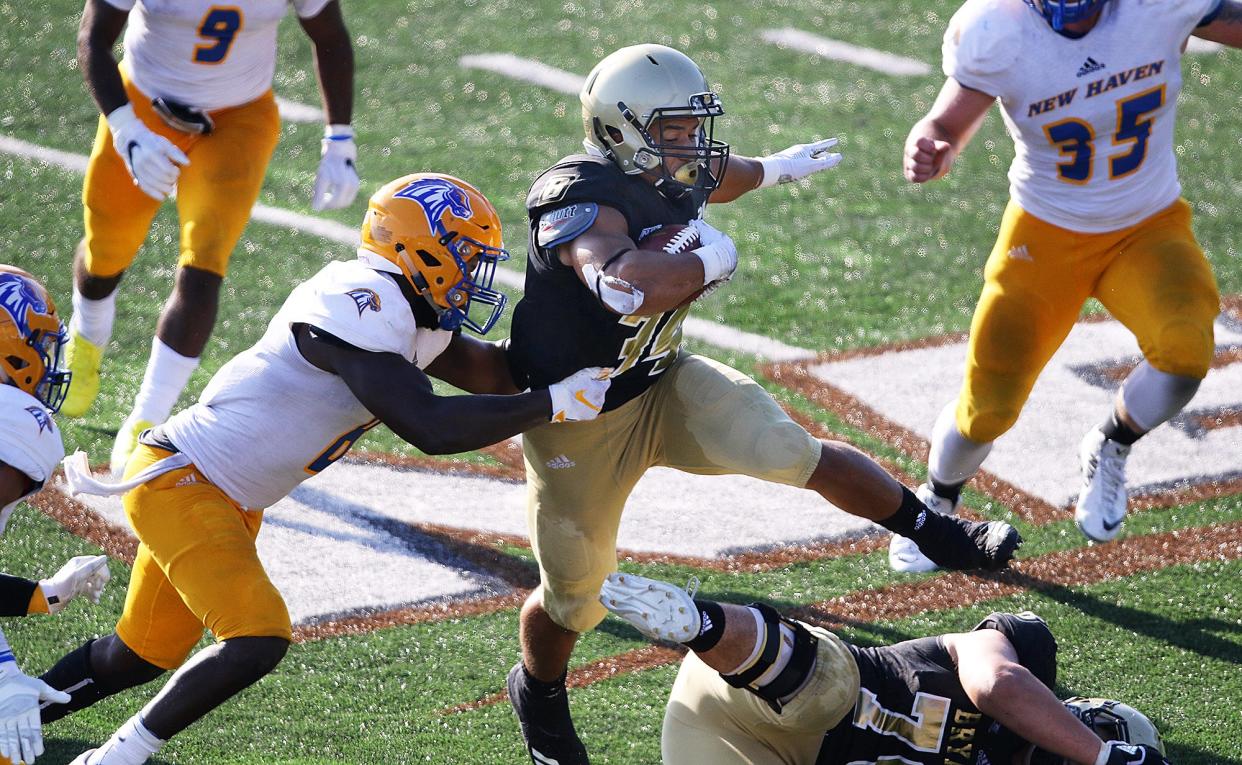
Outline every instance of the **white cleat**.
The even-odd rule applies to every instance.
[[[1075,520],[1081,531],[1090,539],[1097,542],[1106,542],[1116,538],[1127,510],[1127,492],[1125,482],[1125,463],[1132,447],[1108,440],[1100,429],[1094,428],[1084,436],[1079,453],[1083,482],[1076,505]]]
[[[678,642],[687,642],[698,636],[701,626],[701,618],[692,598],[698,585],[697,579],[692,579],[688,591],[668,583],[635,575],[615,572],[606,577],[599,598],[602,605],[650,638]]]
[[[895,534],[890,538],[889,555],[890,567],[895,571],[907,573],[918,573],[934,571],[939,567],[923,554],[915,542],[908,538]],[[947,515],[956,515],[958,504],[935,494],[928,483],[924,483],[917,488],[915,493],[918,499],[932,511]]]

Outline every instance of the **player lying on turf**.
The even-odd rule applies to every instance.
[[[1191,206],[1181,197],[1173,132],[1182,81],[1180,61],[1190,35],[1242,48],[1242,3],[1237,0],[968,0],[953,17],[943,38],[945,84],[929,113],[914,126],[905,144],[904,171],[908,180],[922,184],[946,175],[996,101],[1017,149],[1009,173],[1011,197],[985,270],[985,283],[972,321],[965,375],[958,398],[946,406],[933,428],[927,483],[917,493],[933,510],[954,512],[964,483],[978,471],[994,441],[1014,425],[1040,372],[1071,330],[1088,298],[1094,297],[1135,336],[1143,357],[1127,377],[1102,423],[1087,432],[1078,450],[1083,480],[1074,515],[1081,532],[1094,541],[1110,541],[1119,532],[1127,507],[1125,464],[1133,443],[1179,413],[1193,398],[1210,366],[1215,348],[1213,322],[1220,308],[1213,272],[1191,229]],[[890,564],[900,571],[927,571],[936,566],[907,538],[893,537]]]
[[[49,292],[30,274],[10,265],[0,265],[0,535],[19,501],[38,491],[51,476],[64,454],[62,438],[52,416],[63,399],[71,376],[60,367],[60,351],[66,335]],[[0,763],[23,761],[31,764],[43,751],[39,709],[41,703],[69,701],[69,695],[22,673],[4,635],[0,631]],[[40,582],[0,573],[0,616],[20,616],[36,613],[59,613],[75,596],[85,595],[97,604],[110,575],[105,555],[73,557],[53,576]]]
[[[599,598],[603,606],[653,639],[679,642],[690,649],[680,668],[665,713],[661,745],[664,765],[855,765],[878,762],[917,765],[1167,765],[1159,732],[1145,716],[1121,702],[1076,697],[1061,703],[1054,694],[1057,644],[1046,622],[1033,614],[992,613],[969,632],[946,634],[872,648],[853,646],[826,630],[786,618],[764,603],[741,606],[700,599],[674,585],[634,575],[614,573],[605,581]]]
[[[120,486],[101,485],[90,478],[84,453],[65,461],[70,486],[124,495],[125,512],[140,542],[124,611],[112,635],[81,645],[42,677],[56,688],[78,688],[71,703],[48,707],[45,718],[56,719],[117,692],[176,670],[159,694],[100,747],[81,754],[76,763],[137,765],[156,753],[168,739],[273,669],[284,656],[292,634],[285,602],[264,571],[254,545],[265,508],[344,455],[365,432],[382,423],[424,452],[439,454],[481,449],[544,422],[589,420],[598,413],[609,385],[605,369],[580,370],[545,390],[515,394],[502,349],[459,333],[462,326],[483,334],[497,321],[506,300],[491,287],[497,262],[506,258],[496,209],[475,187],[450,176],[418,173],[392,181],[370,198],[357,261],[332,263],[294,290],[257,344],[218,370],[197,404],[143,434]],[[478,395],[438,396],[427,377],[434,376]],[[218,641],[185,662],[206,627]]]
[[[658,44],[623,48],[602,60],[589,75],[580,96],[585,126],[585,152],[563,158],[536,180],[527,197],[530,232],[525,292],[514,313],[511,353],[515,375],[539,389],[583,365],[614,366],[613,382],[599,420],[569,428],[541,427],[524,435],[528,493],[528,527],[542,582],[524,605],[520,625],[522,661],[509,673],[508,689],[533,761],[581,765],[589,760],[572,722],[562,679],[579,633],[594,628],[606,613],[595,600],[604,577],[616,567],[616,535],[628,494],[649,467],[659,465],[703,475],[740,474],[812,490],[838,508],[914,538],[942,566],[958,569],[996,569],[1006,566],[1021,538],[1004,522],[958,522],[932,512],[864,453],[842,442],[818,439],[789,417],[763,387],[730,366],[680,349],[683,322],[696,297],[729,281],[739,261],[732,239],[701,220],[707,202],[728,202],[754,190],[800,179],[836,166],[841,156],[829,151],[836,139],[795,146],[765,158],[731,157],[728,145],[714,138],[713,125],[724,109],[699,67],[681,52]],[[664,246],[650,244],[653,231]]]

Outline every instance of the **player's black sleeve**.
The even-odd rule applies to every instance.
[[[37,582],[20,577],[0,573],[0,616],[27,616],[29,603],[38,584]]]
[[[1056,679],[1056,665],[1057,643],[1047,623],[1040,617],[1028,611],[1018,614],[993,612],[971,631],[994,629],[1000,631],[1014,647],[1021,665],[1025,667],[1050,690],[1054,687]]]

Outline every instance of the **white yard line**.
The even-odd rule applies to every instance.
[[[814,54],[821,57],[866,67],[885,74],[897,76],[922,76],[932,72],[932,67],[923,61],[830,39],[797,29],[787,27],[779,29],[766,29],[760,35],[765,42]]]
[[[578,95],[586,78],[582,76],[569,72],[529,59],[506,53],[494,53],[462,56],[457,63],[464,68],[488,70],[509,77],[525,81],[567,94]]]
[[[754,355],[767,360],[784,361],[817,355],[812,350],[790,346],[779,341],[702,319],[688,318],[684,325],[684,335],[725,349]],[[311,216],[285,209],[255,204],[251,215],[254,220],[311,234],[351,247],[358,244],[358,229],[335,221]],[[87,156],[47,148],[9,136],[0,135],[0,152],[32,159],[77,173],[85,173]],[[497,280],[506,287],[521,292],[524,282],[524,275],[514,270],[502,268],[497,270]]]
[[[319,108],[291,101],[277,96],[276,100],[280,116],[288,122],[309,123],[324,122],[324,113]]]

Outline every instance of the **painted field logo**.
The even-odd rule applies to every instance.
[[[1000,485],[1020,491],[1027,505],[1047,509],[1069,507],[1079,490],[1078,445],[1084,433],[1105,417],[1119,383],[1141,358],[1134,336],[1114,320],[1080,322],[1042,373],[1016,426],[999,439],[983,467]],[[934,421],[941,408],[958,394],[966,348],[964,336],[933,339],[901,347],[878,348],[769,367],[768,373],[922,461]],[[1127,470],[1132,495],[1156,504],[1242,491],[1242,336],[1242,300],[1234,299],[1215,325],[1217,351],[1213,367],[1190,406],[1167,425],[1152,432],[1134,447]]]

